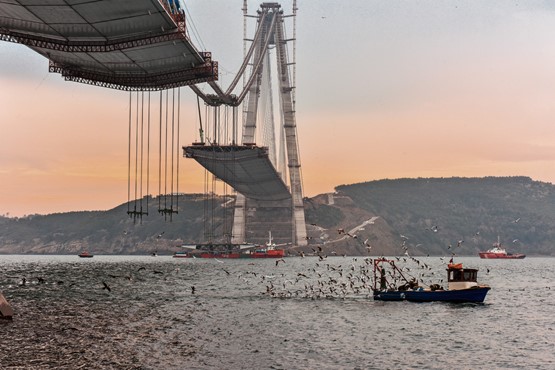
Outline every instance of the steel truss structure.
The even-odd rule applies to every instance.
[[[122,90],[138,91],[145,90],[160,90],[218,80],[218,62],[212,61],[211,54],[198,52],[186,34],[185,17],[182,11],[174,7],[164,0],[102,0],[91,2],[69,2],[65,1],[31,2],[21,0],[0,2],[0,40],[26,45],[48,59],[50,72],[59,73],[67,80]]]

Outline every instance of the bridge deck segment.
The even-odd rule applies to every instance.
[[[226,146],[208,145],[194,145],[183,148],[185,157],[194,159],[217,177],[228,184],[240,193],[249,198],[264,201],[275,201],[291,199],[290,192],[271,162],[268,155],[267,148],[248,145],[239,146],[235,145]]]
[[[217,63],[211,60],[211,54],[198,52],[186,36],[184,13],[169,9],[166,2],[154,0],[110,1],[106,0],[90,2],[57,0],[31,2],[22,0],[12,0],[0,3],[0,40],[25,44],[50,60],[50,72],[59,72],[68,80],[127,90],[157,90],[217,80]]]

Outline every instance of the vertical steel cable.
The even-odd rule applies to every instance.
[[[144,153],[144,91],[142,91],[141,94],[141,134],[140,142],[141,140],[140,161],[140,210],[141,220],[142,222],[143,206],[143,181]]]
[[[167,164],[168,160],[167,156],[168,152],[168,142],[167,144],[168,138],[168,106],[169,96],[168,90],[166,90],[165,113],[165,133],[164,160],[165,164],[164,165],[164,212],[165,218],[166,218],[167,202]]]
[[[174,159],[175,155],[174,153],[175,131],[175,89],[172,89],[172,115],[171,120],[172,122],[171,141],[171,184],[170,209],[171,207],[170,220],[172,217],[173,211],[174,187],[173,189],[174,181]]]
[[[127,212],[129,215],[130,211],[130,201],[131,187],[130,183],[131,179],[131,145],[132,115],[132,93],[130,90],[129,95],[129,123],[128,144],[128,193]]]
[[[162,120],[162,106],[163,108],[162,102],[163,94],[161,90],[160,93],[160,100],[159,107],[160,111],[159,120],[159,167],[158,165],[159,172],[158,183],[159,187],[158,196],[158,210],[161,211],[161,199],[162,193],[161,195],[162,173]]]
[[[178,103],[177,124],[177,151],[176,155],[177,165],[176,173],[177,171],[176,188],[177,195],[176,202],[176,210],[178,213],[179,209],[179,173],[180,151],[180,143],[179,145],[180,139],[180,89],[182,88],[178,88]]]
[[[206,168],[204,171],[204,185],[203,192],[204,190],[203,208],[203,212],[204,234],[205,240],[207,240],[209,235],[208,230],[208,177],[208,171]]]
[[[215,200],[216,176],[212,174],[211,191],[211,235],[212,237],[216,235],[215,230]]]
[[[139,121],[139,94],[137,93],[136,109],[135,126],[135,134],[136,138],[135,143],[135,187],[134,216],[134,218],[136,217],[137,207],[137,201],[138,195],[137,197],[138,185],[138,161],[139,157],[138,152],[139,124],[138,119]]]
[[[226,243],[231,243],[231,224],[229,218],[227,217],[228,197],[228,192],[229,188],[226,182],[224,182],[224,198],[223,200],[226,207],[222,207],[223,211],[224,220],[223,225],[224,223],[224,229],[223,233],[226,238]],[[230,132],[229,127],[229,108],[227,105],[225,108],[225,126],[226,146],[230,141],[230,137],[228,137]],[[226,165],[226,177],[228,173],[228,168]]]
[[[148,93],[148,102],[147,133],[147,178],[146,182],[147,188],[146,192],[147,196],[146,205],[146,213],[148,216],[149,208],[149,199],[150,195],[149,191],[149,187],[150,179],[149,181],[150,165],[150,119],[151,111],[150,113],[151,103],[151,95],[149,90]]]

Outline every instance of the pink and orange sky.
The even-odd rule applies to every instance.
[[[305,192],[309,196],[331,191],[337,185],[386,178],[472,176],[505,176],[524,175],[540,181],[555,182],[555,5],[542,1],[438,1],[300,0],[297,22],[297,118]],[[128,93],[63,81],[60,75],[48,73],[48,61],[24,46],[2,42],[0,49],[0,215],[21,216],[28,214],[108,209],[127,201],[127,167]],[[200,49],[211,51],[220,65],[220,84],[226,88],[242,62],[242,0],[190,0],[187,5],[192,40]],[[182,88],[182,127],[181,143],[185,145],[195,140],[197,132],[196,100],[189,88]],[[180,165],[180,192],[202,192],[202,171],[196,162],[182,158]],[[250,13],[260,2],[249,1]],[[291,1],[283,3],[286,13],[290,12]],[[151,192],[156,193],[157,185],[151,185]]]

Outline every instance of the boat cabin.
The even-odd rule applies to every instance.
[[[477,279],[477,269],[467,269],[462,267],[462,264],[449,264],[447,269],[448,275],[448,282],[449,290],[453,290],[466,289],[478,286]]]

